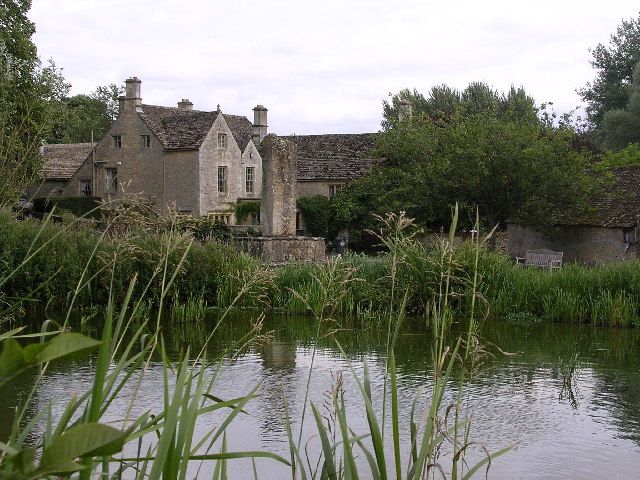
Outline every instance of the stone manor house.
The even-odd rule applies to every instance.
[[[175,108],[143,104],[141,98],[141,80],[134,76],[126,80],[125,95],[119,98],[119,115],[106,135],[93,146],[89,144],[46,145],[41,149],[45,159],[43,181],[26,193],[31,197],[52,195],[75,196],[92,196],[110,200],[133,196],[149,201],[163,214],[173,209],[183,214],[207,215],[231,225],[236,224],[234,209],[236,203],[261,199],[262,161],[259,148],[268,131],[267,107],[260,105],[255,106],[253,124],[246,117],[223,113],[220,109],[210,112],[196,110],[188,99],[182,99]],[[286,137],[296,144],[298,153],[297,196],[324,195],[330,197],[347,182],[368,172],[375,161],[367,154],[373,145],[374,134],[337,134],[333,135],[298,135]],[[250,217],[247,223],[258,223],[259,219]]]

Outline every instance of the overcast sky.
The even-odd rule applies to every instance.
[[[119,83],[131,75],[142,79],[142,96],[145,103],[172,106],[182,98],[189,98],[197,109],[212,110],[220,103],[223,112],[253,117],[252,108],[259,103],[269,107],[269,131],[280,134],[379,131],[383,98],[407,86],[426,93],[431,86],[443,83],[462,89],[471,81],[481,80],[504,92],[510,85],[523,86],[538,102],[553,101],[558,112],[566,112],[581,104],[575,90],[594,77],[588,49],[607,41],[622,19],[637,17],[640,4],[636,1],[544,0],[532,1],[504,0],[321,0],[180,0],[34,0],[30,16],[36,25],[35,41],[42,59],[53,58],[77,93],[88,93],[100,84]]]

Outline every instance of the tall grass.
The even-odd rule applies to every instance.
[[[5,209],[0,212],[0,312],[10,307],[16,313],[37,306],[64,311],[72,300],[70,292],[74,292],[73,303],[76,307],[105,306],[111,294],[117,303],[122,301],[134,273],[139,277],[133,295],[138,298],[145,287],[145,297],[156,305],[162,293],[162,282],[156,271],[163,258],[169,271],[176,271],[175,279],[163,302],[176,305],[176,312],[200,298],[207,307],[224,309],[233,304],[238,309],[270,310],[287,314],[311,314],[313,306],[321,302],[313,277],[328,275],[329,264],[293,264],[272,268],[228,245],[214,242],[199,243],[186,233],[173,233],[172,242],[166,242],[170,233],[129,229],[116,235],[93,230],[81,225],[63,226],[33,221],[16,221]],[[640,326],[640,262],[632,261],[589,268],[577,265],[567,265],[553,274],[546,271],[516,267],[507,256],[490,252],[482,245],[479,251],[468,242],[451,247],[451,277],[447,292],[447,307],[459,314],[468,314],[476,300],[489,303],[491,317],[527,316],[554,322],[622,326]],[[392,251],[375,257],[350,254],[334,260],[341,268],[352,269],[357,280],[343,286],[344,292],[337,292],[335,306],[337,316],[365,316],[377,325],[400,300],[391,298],[392,280],[407,294],[407,312],[415,314],[429,313],[433,294],[441,293],[443,244],[424,243],[408,232],[392,246],[403,255],[403,263],[394,264]],[[77,291],[76,278],[86,278],[81,289]],[[480,298],[470,294],[474,289],[481,293]],[[251,284],[251,292],[242,290]]]
[[[457,283],[453,249],[453,236],[457,215],[454,219],[451,236],[440,244],[441,260],[432,266],[441,282],[433,288],[428,304],[430,309],[430,323],[434,333],[431,347],[433,356],[433,390],[424,410],[417,408],[425,390],[418,391],[411,408],[409,431],[401,435],[397,372],[395,362],[395,345],[406,311],[409,290],[397,281],[399,271],[417,258],[407,256],[406,246],[412,242],[412,237],[404,235],[412,223],[402,216],[391,216],[386,219],[387,230],[379,236],[390,250],[392,270],[389,279],[391,286],[386,360],[381,409],[375,405],[367,363],[361,378],[348,361],[349,369],[356,383],[361,407],[366,413],[368,430],[364,432],[353,431],[349,425],[341,376],[332,390],[330,404],[332,411],[328,418],[322,415],[318,405],[310,404],[322,456],[317,462],[304,459],[301,446],[303,424],[296,439],[288,420],[286,426],[291,453],[292,476],[296,478],[357,479],[362,475],[377,479],[410,479],[435,478],[436,473],[455,479],[469,479],[481,468],[490,466],[492,459],[507,452],[509,447],[484,457],[474,464],[469,463],[468,452],[473,446],[469,441],[470,421],[461,415],[463,385],[468,377],[463,374],[454,379],[454,365],[474,363],[477,326],[472,309],[466,335],[450,346],[445,342],[452,320],[452,311],[448,306],[451,286]],[[311,276],[322,301],[313,306],[309,297],[301,296],[301,300],[312,311],[317,321],[316,344],[326,329],[332,329],[334,315],[345,291],[343,287],[357,281],[356,269],[347,270],[335,260],[327,268],[328,276]],[[445,404],[445,394],[452,382],[457,384],[457,397],[452,405]],[[303,407],[303,421],[308,402],[308,392],[311,387],[315,352],[314,348]],[[445,444],[454,450],[450,458],[443,455]],[[385,437],[391,436],[392,452],[387,451]],[[402,451],[409,452],[408,463],[402,460]],[[450,415],[454,418],[451,425],[447,421]],[[347,355],[337,342],[346,360]]]

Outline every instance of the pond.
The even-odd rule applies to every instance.
[[[491,354],[463,393],[465,412],[473,418],[471,439],[491,452],[512,444],[513,450],[492,462],[489,479],[571,478],[590,479],[613,478],[638,478],[640,467],[640,332],[626,329],[602,329],[573,325],[527,324],[491,320],[483,327],[482,336]],[[272,338],[225,359],[214,392],[224,399],[244,395],[259,383],[258,396],[246,407],[247,415],[239,415],[228,431],[229,450],[268,450],[288,457],[288,444],[283,420],[285,396],[296,435],[300,426],[305,389],[314,347],[315,323],[304,318],[266,320],[264,329],[272,331]],[[322,410],[338,376],[343,375],[348,422],[356,434],[368,431],[366,418],[349,365],[361,376],[366,362],[371,370],[375,403],[380,406],[385,356],[386,328],[347,325],[337,336],[346,353],[345,359],[332,339],[324,338],[318,343],[309,397]],[[421,325],[404,329],[396,350],[402,435],[407,438],[409,410],[419,386],[431,386],[431,337]],[[54,364],[37,388],[34,409],[41,409],[50,401],[58,413],[73,393],[89,389],[94,359]],[[161,410],[162,379],[160,362],[152,363],[134,405],[134,413]],[[0,441],[5,440],[11,427],[11,406],[30,389],[34,377],[24,376],[0,393]],[[204,340],[209,327],[168,328],[165,335],[175,358],[186,343],[196,347]],[[214,338],[209,355],[213,357],[249,329],[248,320],[234,319],[223,324]],[[257,460],[259,478],[290,478],[290,469],[270,459]],[[310,457],[316,459],[320,451],[319,440],[313,436],[313,419],[308,409],[302,436]],[[125,390],[106,418],[119,422],[130,401],[131,391]],[[230,478],[254,478],[250,462],[236,459]],[[221,420],[212,414],[198,423],[196,435],[201,436]],[[472,459],[482,458],[480,447],[471,452]],[[475,477],[484,478],[484,469]],[[361,459],[364,474],[366,461]],[[449,391],[449,402],[455,392]]]

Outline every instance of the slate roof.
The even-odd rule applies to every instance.
[[[294,142],[297,146],[298,156],[297,176],[298,180],[350,180],[361,177],[370,171],[376,160],[371,155],[370,150],[374,147],[375,134],[367,133],[363,134],[336,134],[314,135],[295,135],[283,137]]]
[[[44,155],[43,174],[45,179],[70,179],[76,171],[86,159],[91,151],[91,143],[75,143],[73,144],[50,144],[44,145]]]
[[[150,105],[142,105],[142,110],[139,114],[158,138],[166,150],[191,150],[198,149],[201,145],[216,119],[219,113],[218,111],[209,112],[194,110],[181,110],[175,107],[169,107]],[[235,139],[241,150],[245,149],[251,137],[251,123],[246,117],[223,114],[226,121]]]
[[[613,175],[612,181],[606,184],[600,196],[593,201],[591,212],[579,218],[574,218],[570,216],[560,219],[559,223],[566,225],[577,225],[600,226],[610,228],[627,228],[634,227],[640,215],[640,165],[610,168]]]

